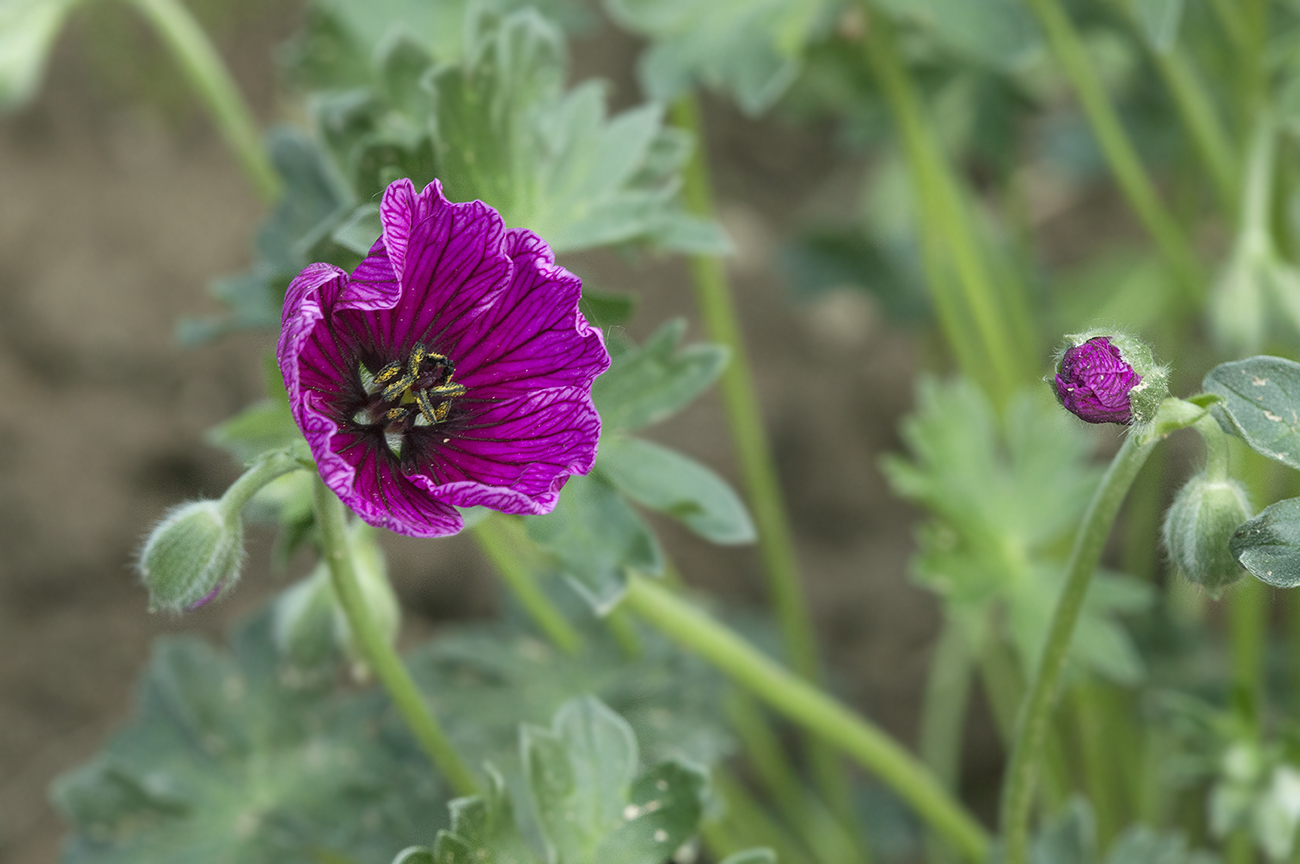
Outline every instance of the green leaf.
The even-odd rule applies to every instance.
[[[594,697],[577,698],[560,707],[550,728],[525,725],[520,732],[520,747],[526,785],[522,792],[530,801],[548,851],[544,857],[530,848],[515,820],[510,796],[500,775],[490,769],[489,789],[485,794],[452,802],[452,828],[440,832],[432,850],[416,848],[404,850],[393,864],[529,864],[659,864],[668,860],[680,845],[696,833],[703,812],[705,777],[699,770],[675,760],[664,761],[637,777],[637,739],[628,723]]]
[[[660,864],[695,832],[702,813],[705,778],[699,770],[674,761],[662,763],[633,782],[638,762],[637,741],[628,723],[595,699],[587,697],[566,704],[557,715],[551,729],[525,727],[521,743],[526,774],[541,828],[554,859],[565,864],[603,864],[615,861],[625,864]]]
[[[635,311],[638,301],[637,295],[597,291],[584,282],[579,309],[587,320],[601,330],[627,323]]]
[[[1154,50],[1164,53],[1172,49],[1176,41],[1184,9],[1184,0],[1129,0],[1143,36]]]
[[[911,566],[916,580],[942,597],[949,613],[982,628],[996,616],[1008,623],[1013,642],[1025,662],[1031,666],[1045,638],[1048,618],[1064,580],[1064,557],[1087,502],[1100,477],[1092,463],[1090,438],[1048,395],[1045,388],[1015,394],[1001,421],[981,391],[965,379],[945,384],[924,378],[919,385],[917,412],[902,423],[902,435],[911,457],[886,456],[881,465],[896,493],[925,506],[932,518],[918,529],[918,553]],[[1116,616],[1145,608],[1152,595],[1137,582],[1113,574],[1097,576],[1071,644],[1071,658],[1117,682],[1132,682],[1142,674],[1141,659]]]
[[[604,86],[590,80],[565,93],[565,44],[559,31],[535,13],[521,12],[478,31],[464,65],[443,65],[426,83],[433,96],[433,143],[437,174],[451,200],[483,199],[499,210],[508,225],[527,228],[541,234],[557,252],[649,239],[667,247],[719,253],[728,248],[719,228],[685,214],[677,198],[678,175],[690,151],[677,145],[681,134],[663,127],[662,107],[648,104],[610,118],[606,115]]]
[[[775,854],[772,850],[763,848],[739,851],[724,859],[720,864],[777,864],[777,859]]]
[[[0,113],[10,112],[24,105],[34,94],[39,84],[50,48],[69,13],[81,0],[0,0]]]
[[[1089,864],[1094,860],[1095,840],[1095,821],[1091,807],[1085,799],[1073,798],[1065,809],[1039,830],[1032,843],[1030,857],[1033,864]]]
[[[236,635],[233,656],[190,637],[157,642],[132,725],[117,736],[93,761],[56,781],[51,796],[75,832],[65,848],[65,864],[168,864],[180,861],[224,861],[251,864],[315,864],[326,851],[366,864],[390,861],[393,849],[425,837],[425,814],[445,802],[446,793],[409,735],[392,727],[384,698],[373,691],[360,697],[341,691],[296,687],[284,678],[273,642],[269,614],[264,611]]]
[[[1291,588],[1300,585],[1300,498],[1292,498],[1272,504],[1236,530],[1229,544],[1232,553],[1242,566],[1263,582],[1279,588]]]
[[[334,242],[359,255],[366,256],[383,231],[378,204],[365,204],[356,208],[346,222],[337,228],[332,235]]]
[[[608,482],[597,477],[574,476],[570,478],[555,510],[547,515],[526,517],[528,535],[553,554],[572,583],[600,615],[612,609],[623,596],[629,571],[652,575],[662,572],[663,562],[658,543],[652,532]]]
[[[433,848],[431,864],[529,864],[538,860],[524,839],[516,822],[511,802],[503,780],[496,771],[490,769],[488,790],[484,795],[458,799],[451,803],[451,829],[438,834]]]
[[[875,4],[893,16],[928,31],[937,41],[952,51],[978,61],[984,65],[1008,72],[1024,71],[1043,51],[1042,35],[1031,12],[1019,0],[983,0],[974,4],[966,0],[875,0]]]
[[[663,420],[681,410],[712,384],[722,373],[729,356],[724,346],[701,344],[679,347],[686,328],[685,320],[675,319],[664,324],[639,348],[632,348],[618,354],[618,345],[611,345],[611,353],[615,355],[611,368],[595,381],[592,393],[606,431],[631,431]]]
[[[567,703],[558,713],[550,730],[525,726],[520,739],[525,771],[540,823],[552,856],[567,863],[589,860],[601,839],[622,825],[625,796],[636,772],[638,759],[636,739],[628,723],[595,699],[586,698]]]
[[[178,338],[185,344],[196,344],[233,330],[279,327],[284,293],[289,282],[306,264],[328,258],[323,252],[337,226],[354,211],[351,195],[334,175],[328,156],[315,142],[297,130],[279,126],[268,135],[268,145],[274,165],[285,182],[285,191],[279,203],[259,228],[255,239],[254,264],[248,273],[215,280],[209,291],[231,310],[225,318],[181,321],[178,327]]]
[[[608,436],[601,442],[596,469],[635,502],[679,519],[693,531],[711,542],[722,544],[740,544],[753,542],[756,533],[746,508],[734,491],[715,473],[703,465],[677,452],[640,439]]]
[[[1208,372],[1202,384],[1205,391],[1222,397],[1223,401],[1215,410],[1217,416],[1226,416],[1233,430],[1256,452],[1296,469],[1300,469],[1300,363],[1278,357],[1259,356],[1222,364]]]
[[[1159,833],[1145,826],[1135,825],[1125,830],[1113,843],[1109,854],[1106,860],[1107,864],[1216,864],[1218,857],[1203,851],[1189,849],[1186,838],[1177,833]]]
[[[209,443],[225,449],[241,462],[248,463],[264,452],[292,447],[304,439],[290,411],[286,399],[265,399],[248,407],[209,430],[206,437]]]
[[[639,65],[641,81],[653,98],[667,102],[676,99],[699,84],[732,92],[745,112],[758,115],[777,101],[797,75],[804,46],[819,33],[830,9],[826,0],[715,0],[706,4],[685,0],[606,0],[606,8],[617,23],[653,41]]]

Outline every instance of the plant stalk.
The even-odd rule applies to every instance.
[[[468,796],[478,793],[478,783],[441,728],[393,647],[381,634],[372,618],[356,576],[352,554],[348,544],[344,505],[317,475],[314,484],[314,501],[323,554],[330,571],[332,584],[355,639],[367,663],[384,687],[418,743],[442,773],[458,796]]]
[[[648,579],[633,576],[623,602],[652,626],[714,666],[777,710],[876,774],[916,811],[918,815],[967,859],[982,863],[989,848],[989,836],[980,823],[953,798],[929,770],[885,733],[794,673],[788,671],[699,609]]]
[[[1106,540],[1130,486],[1151,451],[1168,432],[1191,425],[1206,415],[1204,410],[1172,397],[1164,401],[1151,428],[1131,432],[1107,469],[1085,513],[1067,565],[1066,580],[1053,613],[1046,640],[1030,689],[1023,705],[1004,782],[1001,806],[1001,824],[1006,864],[1026,864],[1029,844],[1029,823],[1034,789],[1051,723],[1052,710],[1074,630]]]
[[[519,538],[513,526],[505,524],[505,517],[494,514],[478,523],[472,530],[480,548],[493,564],[518,601],[537,626],[556,646],[569,655],[577,654],[582,648],[583,638],[539,587],[533,571],[519,552]]]
[[[1025,0],[1040,22],[1063,70],[1075,89],[1092,129],[1121,189],[1190,299],[1199,300],[1204,291],[1198,277],[1199,264],[1191,246],[1174,219],[1159,198],[1154,185],[1121,123],[1070,19],[1058,0]]]
[[[151,24],[171,51],[207,108],[215,124],[236,156],[258,195],[268,204],[276,203],[282,192],[282,183],[269,158],[250,110],[219,54],[188,10],[177,0],[133,0],[133,4]]]

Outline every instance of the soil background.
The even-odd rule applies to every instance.
[[[172,337],[178,318],[220,312],[205,290],[209,279],[245,269],[262,207],[162,50],[125,5],[104,4],[78,14],[58,42],[36,101],[0,125],[0,863],[35,864],[57,860],[63,826],[45,798],[51,779],[88,759],[129,716],[151,640],[163,633],[198,632],[214,638],[286,583],[267,566],[270,535],[250,529],[248,565],[241,584],[227,599],[182,618],[149,614],[131,562],[142,537],[168,507],[187,499],[218,496],[239,472],[228,456],[203,444],[203,431],[262,396],[261,363],[276,334],[242,333],[196,349],[181,348]],[[910,405],[916,350],[912,336],[890,329],[864,294],[830,294],[813,303],[794,304],[775,260],[783,238],[801,221],[850,209],[864,168],[836,147],[833,128],[793,128],[776,119],[752,120],[717,98],[705,103],[721,218],[738,247],[730,267],[823,649],[839,694],[911,745],[936,614],[932,601],[907,581],[913,511],[892,497],[875,464],[882,451],[897,450],[896,423]],[[391,570],[406,613],[405,640],[421,639],[449,620],[493,616],[499,586],[467,538],[419,542],[388,537]],[[300,24],[301,8],[291,0],[193,3],[265,124],[295,116],[296,106],[279,88],[273,52]],[[605,290],[636,292],[642,304],[628,331],[639,339],[671,316],[693,317],[693,291],[681,260],[608,254],[562,257],[566,265]],[[689,583],[741,606],[761,607],[766,590],[754,550],[713,548],[661,520],[661,535]],[[606,27],[573,41],[573,78],[609,77],[614,106],[636,104],[635,41]],[[717,398],[713,394],[652,433],[735,479],[725,425]],[[992,774],[1000,756],[988,737],[976,733],[966,775]]]

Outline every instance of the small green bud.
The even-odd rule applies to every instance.
[[[357,521],[350,532],[349,539],[355,575],[370,615],[380,633],[390,644],[395,643],[400,627],[400,604],[388,578],[384,554],[376,542],[375,529]],[[356,643],[344,610],[336,604],[335,611],[335,642],[358,667],[364,666],[364,654]]]
[[[230,588],[239,579],[243,556],[243,530],[238,513],[228,513],[218,501],[199,501],[179,506],[171,510],[153,531],[144,545],[137,565],[142,581],[150,593],[150,610],[189,611],[205,604]]]
[[[1236,529],[1249,520],[1251,513],[1249,501],[1242,486],[1232,479],[1211,480],[1203,472],[1191,478],[1178,494],[1167,512],[1163,528],[1163,539],[1174,564],[1189,582],[1201,586],[1216,600],[1223,590],[1241,578],[1246,572],[1238,563],[1230,550],[1229,542]]]
[[[330,662],[336,649],[334,633],[337,604],[326,565],[320,564],[312,574],[284,591],[274,603],[273,637],[281,656],[298,669],[316,670]]]

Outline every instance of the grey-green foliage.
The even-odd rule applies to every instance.
[[[1269,506],[1237,529],[1230,541],[1230,548],[1237,561],[1261,581],[1279,588],[1292,588],[1300,585],[1300,499],[1293,498],[1281,501]]]
[[[528,535],[554,555],[561,569],[597,612],[603,614],[614,608],[625,592],[627,577],[633,572],[657,576],[663,569],[662,553],[655,535],[611,484],[601,476],[575,476],[569,480],[557,506],[549,515],[527,517]]]
[[[690,152],[690,136],[664,126],[661,107],[652,104],[607,117],[604,85],[592,80],[566,90],[567,50],[562,31],[531,9],[504,16],[467,16],[460,50],[439,54],[438,46],[422,45],[410,36],[389,39],[377,48],[372,77],[356,86],[319,95],[313,105],[317,128],[353,188],[354,201],[364,207],[337,237],[358,249],[361,227],[374,228],[370,199],[397,176],[408,176],[420,187],[437,176],[450,200],[482,199],[501,212],[508,226],[533,229],[559,252],[639,240],[689,252],[726,252],[726,240],[716,226],[685,213],[678,196],[679,172]]]
[[[612,362],[610,369],[596,380],[592,388],[593,398],[602,418],[603,432],[631,431],[660,422],[681,410],[717,380],[730,357],[725,347],[707,343],[681,346],[687,323],[679,318],[665,323],[639,347],[620,337],[612,337],[608,341]]]
[[[527,517],[529,535],[551,553],[555,562],[599,613],[607,612],[622,598],[629,572],[659,574],[663,560],[655,536],[625,498],[678,518],[702,536],[719,543],[749,542],[754,528],[740,500],[718,476],[697,462],[660,446],[627,437],[625,433],[662,420],[680,411],[716,380],[728,359],[724,348],[706,343],[681,347],[686,322],[670,320],[639,348],[619,336],[608,340],[613,364],[593,385],[593,398],[602,418],[602,444],[593,476],[571,478],[556,509],[548,515]]]
[[[925,32],[939,44],[955,54],[1006,72],[1022,71],[1038,58],[1043,49],[1043,37],[1030,11],[1021,0],[982,0],[976,3],[965,0],[874,0],[874,4],[894,17]]]
[[[56,780],[52,798],[74,830],[64,852],[64,864],[162,864],[166,862],[203,861],[218,864],[313,864],[327,850],[362,863],[388,861],[394,848],[425,836],[424,814],[446,800],[446,792],[411,739],[391,721],[385,700],[374,691],[360,697],[334,688],[293,686],[285,680],[273,642],[269,615],[263,612],[237,632],[230,654],[189,636],[157,642],[142,688],[134,720],[92,762]]]
[[[304,675],[277,649],[269,610],[240,628],[228,653],[194,638],[161,640],[146,674],[135,718],[92,762],[57,780],[52,796],[72,828],[64,859],[67,864],[178,864],[197,860],[219,864],[308,864],[340,858],[361,864],[384,864],[397,849],[429,839],[450,794],[380,692],[337,686],[337,676]],[[456,706],[444,724],[456,746],[472,765],[490,761],[519,775],[518,724],[546,722],[565,701],[592,692],[619,711],[635,731],[648,761],[684,759],[708,765],[730,752],[731,740],[721,722],[717,673],[658,639],[646,638],[642,656],[626,658],[599,627],[584,632],[589,649],[575,656],[560,654],[534,636],[504,623],[461,627],[413,651],[407,663],[432,704]]]
[[[652,44],[638,62],[643,87],[656,99],[673,100],[700,85],[731,92],[745,111],[756,114],[766,110],[783,93],[799,71],[803,47],[823,29],[840,4],[834,0],[719,0],[703,3],[690,0],[605,0],[606,9],[618,24],[650,39]]]
[[[82,0],[0,0],[0,114],[19,108],[31,98],[39,85],[49,51],[68,14]]]
[[[1186,838],[1181,833],[1162,833],[1143,825],[1130,825],[1112,843],[1104,857],[1097,854],[1096,824],[1090,803],[1081,798],[1074,798],[1064,810],[1046,823],[1035,836],[1030,851],[1030,861],[1034,864],[1092,864],[1101,860],[1107,864],[1216,864],[1218,858],[1206,852],[1189,848]]]
[[[661,864],[696,833],[704,809],[706,778],[701,770],[685,762],[666,759],[641,772],[636,734],[628,722],[592,696],[572,700],[559,708],[550,727],[524,726],[520,738],[525,797],[546,851],[532,848],[516,820],[512,799],[500,776],[491,771],[486,793],[452,802],[452,827],[439,833],[432,848],[404,850],[393,864],[567,864]]]
[[[752,542],[756,536],[754,526],[744,505],[736,494],[719,476],[703,465],[673,450],[641,439],[612,435],[602,439],[596,470],[636,503],[676,518],[701,537],[720,544],[739,544]]]
[[[1016,394],[1000,422],[984,395],[968,381],[941,382],[923,378],[918,390],[918,409],[901,427],[911,457],[887,456],[881,463],[895,491],[929,509],[932,518],[918,529],[919,551],[913,563],[914,578],[943,597],[949,614],[961,619],[974,639],[980,640],[999,609],[1024,663],[1031,667],[1046,636],[1047,623],[1064,575],[1064,561],[1087,500],[1099,479],[1087,434],[1042,391]],[[1150,601],[1148,586],[1111,572],[1097,574],[1071,645],[1071,657],[1113,680],[1130,683],[1141,675],[1141,659],[1115,615],[1143,610]]]
[[[1202,384],[1205,391],[1220,397],[1223,401],[1214,407],[1215,414],[1225,428],[1241,437],[1256,452],[1300,471],[1300,363],[1279,357],[1255,356],[1244,360],[1220,364],[1207,374]]]

